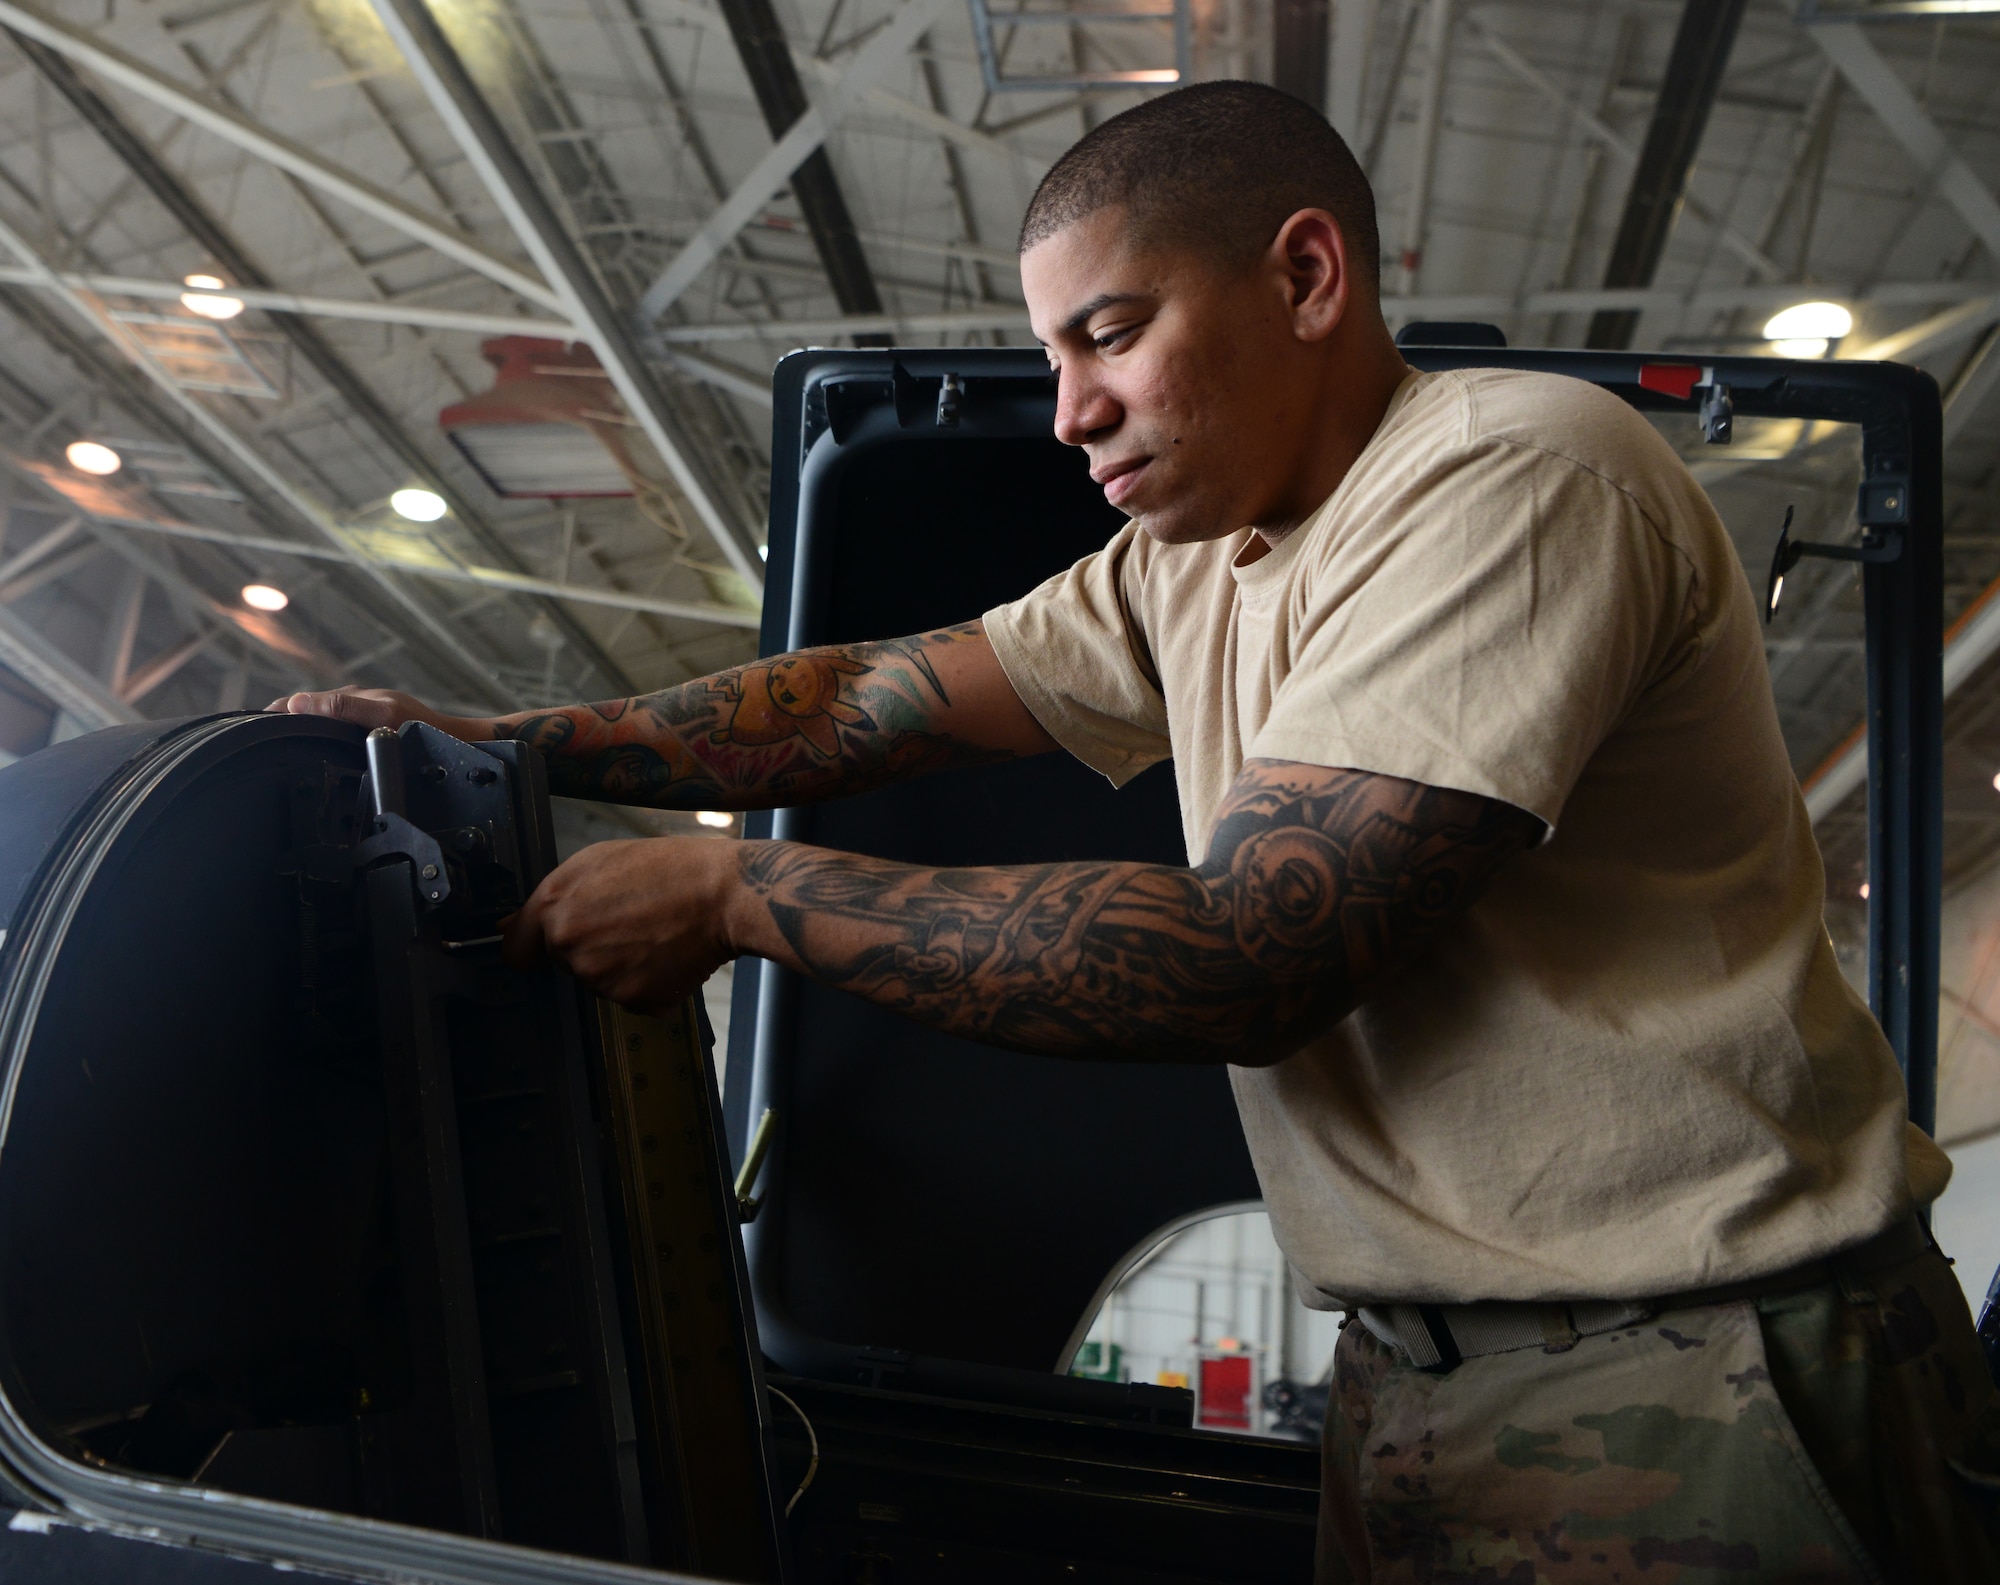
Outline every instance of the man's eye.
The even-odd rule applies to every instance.
[[[1132,333],[1130,328],[1098,333],[1093,338],[1094,345],[1100,350],[1110,350]]]

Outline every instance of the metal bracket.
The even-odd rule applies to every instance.
[[[440,906],[452,893],[449,866],[438,842],[407,819],[401,737],[395,729],[383,727],[371,732],[365,745],[369,771],[368,789],[372,812],[371,833],[352,849],[349,862],[356,871],[388,858],[401,857],[409,861],[418,898],[427,910]]]
[[[1864,563],[1892,563],[1901,556],[1904,546],[1901,530],[1893,527],[1866,527],[1861,545],[1841,545],[1790,540],[1789,531],[1796,507],[1788,505],[1768,576],[1765,604],[1765,623],[1769,623],[1779,606],[1785,577],[1801,559],[1808,557]]]
[[[1699,414],[1704,440],[1710,444],[1729,444],[1733,438],[1733,400],[1731,388],[1717,379],[1714,366],[1664,361],[1648,361],[1641,364],[1636,382],[1641,388],[1684,401],[1692,399],[1697,391],[1703,392]]]
[[[1710,444],[1729,444],[1733,438],[1733,403],[1729,386],[1711,381],[1701,403],[1699,414],[1704,440]]]
[[[376,813],[373,834],[351,849],[351,865],[358,870],[385,859],[400,857],[409,861],[418,895],[427,910],[440,906],[452,893],[449,869],[439,843],[398,813]]]
[[[1127,10],[993,10],[985,0],[968,0],[976,46],[987,92],[1070,92],[1093,89],[1164,87],[1189,81],[1192,74],[1192,0],[1172,0],[1169,6]],[[1161,23],[1171,24],[1174,62],[1172,67],[1008,78],[1001,70],[1007,45],[995,43],[995,29],[1054,25],[1074,29],[1114,26],[1128,28]]]

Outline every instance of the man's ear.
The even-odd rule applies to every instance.
[[[1324,209],[1310,208],[1297,211],[1282,225],[1273,243],[1273,256],[1284,271],[1289,287],[1294,332],[1301,340],[1319,341],[1331,334],[1346,312],[1350,281],[1345,239],[1334,216]]]

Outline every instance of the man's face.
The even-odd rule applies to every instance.
[[[1310,415],[1282,274],[1255,264],[1234,271],[1193,251],[1134,245],[1121,207],[1092,214],[1037,243],[1021,257],[1021,275],[1032,324],[1060,377],[1055,435],[1084,449],[1106,498],[1161,542],[1176,543],[1216,539],[1248,526],[1275,526]]]

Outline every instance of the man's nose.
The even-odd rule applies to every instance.
[[[1055,438],[1066,444],[1081,446],[1095,436],[1115,426],[1122,414],[1119,406],[1102,385],[1087,372],[1066,365],[1058,376],[1058,401],[1054,427]]]

